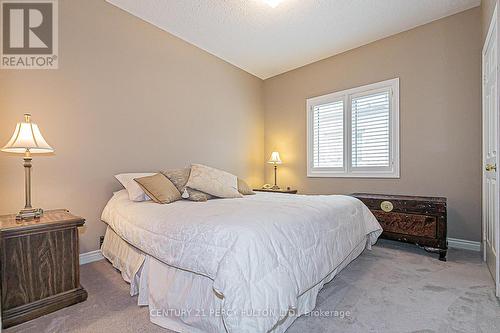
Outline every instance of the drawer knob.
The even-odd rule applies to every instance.
[[[381,201],[380,208],[385,212],[391,212],[393,209],[394,208],[392,203],[389,201],[383,201],[382,203]]]

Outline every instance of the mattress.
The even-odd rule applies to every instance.
[[[267,332],[276,329],[280,324],[293,321],[290,313],[310,311],[315,305],[302,306],[301,297],[315,289],[313,300],[322,285],[366,247],[370,247],[381,233],[380,226],[372,214],[359,200],[344,196],[307,196],[263,193],[238,199],[211,200],[204,203],[181,201],[166,206],[148,202],[131,202],[124,191],[116,193],[103,211],[102,218],[121,238],[151,258],[146,260],[148,269],[160,264],[204,278],[205,288],[209,286],[219,299],[218,316],[227,332]],[[149,290],[149,297],[157,300],[161,293]],[[157,272],[148,275],[150,280],[153,275],[162,275]]]

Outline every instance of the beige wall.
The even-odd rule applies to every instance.
[[[473,240],[480,240],[480,66],[480,10],[476,8],[391,37],[263,81],[223,61],[100,0],[80,1],[60,0],[60,70],[32,71],[0,71],[0,144],[6,142],[24,112],[31,112],[49,142],[57,150],[54,156],[35,156],[33,172],[33,199],[35,204],[47,209],[64,207],[87,218],[87,224],[81,235],[81,253],[96,249],[105,227],[98,217],[111,193],[121,188],[112,176],[118,172],[155,170],[186,165],[193,161],[205,163],[228,170],[259,186],[264,180],[264,160],[275,149],[280,151],[285,162],[279,169],[280,184],[293,186],[306,193],[347,193],[358,191],[448,196],[449,200],[449,236]],[[401,180],[353,179],[318,179],[306,177],[305,98],[383,80],[394,77],[401,78]],[[21,157],[2,153],[0,157],[0,214],[11,213],[23,206],[23,174]],[[272,168],[266,166],[268,183],[272,181]]]
[[[267,158],[273,149],[280,151],[284,163],[279,170],[279,183],[283,186],[294,186],[304,193],[346,193],[362,191],[384,193],[446,196],[448,200],[449,218],[449,237],[480,241],[481,156],[480,65],[481,41],[480,8],[472,9],[349,51],[266,80],[264,84],[265,122],[265,153]],[[400,77],[400,87],[401,179],[379,179],[306,178],[306,98],[388,79]],[[272,182],[272,167],[267,167],[267,181]]]
[[[15,70],[0,70],[0,144],[6,143],[24,112],[31,112],[47,140],[57,150],[53,157],[35,156],[33,172],[33,203],[44,208],[66,208],[87,218],[86,226],[81,235],[81,252],[97,249],[99,236],[104,233],[104,225],[100,220],[100,213],[113,191],[121,188],[112,175],[122,172],[157,170],[170,167],[181,167],[193,162],[206,163],[235,173],[257,185],[263,181],[263,127],[262,81],[227,63],[126,13],[102,0],[82,1],[62,0],[59,7],[60,27],[60,69],[27,71]],[[0,214],[15,212],[24,205],[22,160],[20,156],[12,156],[0,153]]]

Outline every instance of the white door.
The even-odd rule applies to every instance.
[[[497,169],[499,140],[498,133],[499,112],[498,75],[497,48],[498,40],[497,17],[497,8],[494,13],[488,34],[483,50],[483,160],[483,238],[484,258],[495,282],[497,297],[500,297],[500,266],[499,243],[500,239],[499,235],[500,231],[499,222],[499,198],[498,173]]]

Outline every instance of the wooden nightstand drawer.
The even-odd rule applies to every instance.
[[[43,299],[52,295],[58,294],[78,287],[78,279],[74,272],[78,271],[78,261],[72,258],[75,254],[74,245],[77,241],[78,235],[76,229],[68,229],[35,234],[29,234],[25,236],[5,239],[2,257],[2,261],[9,271],[5,276],[2,297],[2,309],[7,310]]]
[[[0,279],[2,322],[4,328],[18,324],[85,300],[88,293],[80,286],[79,275],[79,264],[78,227],[83,225],[85,220],[71,214],[65,210],[47,211],[41,218],[27,221],[15,221],[15,215],[0,216]]]

